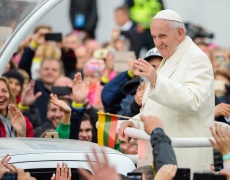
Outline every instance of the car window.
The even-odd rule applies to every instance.
[[[31,173],[30,174],[38,180],[50,180],[50,179],[55,172],[56,174],[56,169],[54,168],[44,168],[40,169],[28,169],[24,170]],[[76,169],[72,168],[71,169],[72,178],[70,179],[77,180],[87,180],[79,174],[77,168]],[[89,172],[91,171],[86,170]]]
[[[0,0],[0,48],[10,36],[17,27],[17,25],[29,15],[29,14],[36,6],[41,0],[19,0],[21,1],[15,0]]]

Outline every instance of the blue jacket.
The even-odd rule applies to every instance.
[[[104,86],[103,90],[102,91],[102,101],[104,108],[105,112],[108,112],[113,114],[117,114],[125,116],[129,116],[131,117],[139,113],[140,106],[135,102],[134,97],[133,95],[127,95],[122,91],[123,87],[125,84],[126,83],[132,79],[128,76],[127,71],[125,71],[120,73],[117,76]]]

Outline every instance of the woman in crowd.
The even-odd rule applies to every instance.
[[[19,109],[15,106],[15,98],[12,94],[10,90],[7,78],[1,76],[0,81],[0,137],[33,137],[34,133],[32,124],[30,122],[27,118],[23,116]]]

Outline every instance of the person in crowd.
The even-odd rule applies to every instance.
[[[31,83],[28,87],[27,91],[25,91],[24,100],[21,101],[20,106],[19,108],[25,110],[30,109],[28,108],[32,105],[36,108],[37,108],[39,115],[38,115],[42,122],[43,124],[46,120],[47,114],[47,105],[49,100],[49,96],[51,91],[51,88],[55,82],[63,73],[63,67],[61,61],[54,59],[45,59],[41,62],[40,75],[40,79],[37,80],[32,82]],[[31,91],[34,90],[34,92]]]
[[[34,33],[31,38],[29,45],[24,50],[20,61],[18,65],[19,68],[22,69],[23,69],[29,74],[30,78],[32,77],[31,72],[32,61],[34,57],[36,49],[41,45],[45,43],[45,34],[50,33],[51,33],[52,29],[50,26],[42,25],[41,26],[37,26],[34,31]]]
[[[84,39],[91,38],[95,39],[95,32],[97,25],[98,18],[97,9],[97,1],[95,0],[88,0],[84,1],[78,0],[71,0],[70,3],[70,12],[69,10],[70,15],[70,19],[72,27],[73,30],[78,31],[82,33],[84,37]]]
[[[215,81],[214,83],[215,93],[216,95],[220,101],[221,102],[225,103],[230,104],[230,73],[226,71],[220,70],[219,70],[215,72],[214,77]]]
[[[89,84],[89,92],[88,97],[90,104],[91,105],[98,109],[103,109],[103,106],[101,100],[101,92],[103,88],[104,87],[100,84],[101,80],[102,71],[103,71],[105,67],[105,63],[104,60],[95,59],[91,59],[85,63],[83,70],[84,74],[84,81],[88,82]]]
[[[137,139],[131,138],[127,136],[123,137],[119,135],[118,135],[120,151],[125,154],[132,154],[134,155],[138,153],[138,150]]]
[[[59,100],[56,94],[52,94],[51,92],[50,97],[50,106],[51,104],[54,105],[58,110],[59,108],[59,111],[63,112],[61,116],[57,118],[57,121],[53,122],[52,120],[53,129],[56,129],[57,133],[58,131],[59,138],[69,138],[69,130],[71,114],[71,109],[68,104],[68,103],[62,100]],[[48,112],[47,114],[49,114]]]
[[[46,121],[42,124],[43,130],[44,131],[48,130],[49,129],[56,129],[60,123],[62,118],[64,114],[63,108],[59,107],[61,106],[55,105],[58,103],[54,103],[55,101],[54,102],[53,98],[54,100],[53,95],[51,92],[50,97],[50,102],[48,102],[47,109],[47,117]],[[68,103],[66,102],[65,102],[66,104]]]
[[[93,56],[94,51],[101,48],[101,44],[96,40],[94,39],[89,39],[85,41],[85,45],[87,50],[87,58],[85,59],[91,59]]]
[[[169,9],[158,12],[153,19],[151,25],[151,33],[156,46],[163,59],[157,71],[156,69],[143,59],[139,59],[134,62],[134,74],[147,79],[149,83],[142,99],[142,107],[139,114],[127,121],[122,122],[119,129],[119,134],[124,135],[124,128],[129,127],[143,129],[143,125],[140,121],[140,115],[155,115],[162,119],[165,127],[165,132],[171,137],[182,137],[186,138],[193,137],[208,137],[211,135],[206,125],[214,122],[214,99],[213,86],[214,78],[211,63],[206,54],[198,47],[194,43],[186,34],[185,26],[179,14]],[[212,148],[194,149],[188,148],[186,155],[182,149],[175,149],[179,167],[190,167],[192,171],[201,171],[209,168],[209,164],[213,161],[212,159],[213,155]],[[144,165],[152,163],[152,157],[150,154],[151,149],[148,144],[143,155],[143,159],[139,159],[139,165]],[[188,152],[191,156],[186,156]]]
[[[38,97],[34,103],[35,107],[37,107],[39,111],[42,122],[44,122],[46,118],[47,112],[46,114],[47,110],[46,106],[43,105],[48,104],[50,92],[52,86],[55,82],[63,73],[63,67],[61,61],[54,59],[44,59],[41,64],[40,73],[40,79],[35,82],[34,92],[35,94],[41,91],[42,95]]]
[[[1,76],[0,81],[0,100],[1,98],[0,107],[0,137],[33,137],[34,133],[32,124],[30,122],[27,117],[23,116],[19,109],[16,106],[15,98],[11,92],[7,78]]]
[[[91,123],[90,118],[87,114],[84,114],[84,115],[81,122],[79,135],[78,139],[83,141],[87,141],[92,142],[93,136],[93,127]]]
[[[154,45],[153,41],[151,39],[150,27],[152,19],[158,12],[164,9],[164,4],[162,0],[157,0],[153,1],[145,0],[140,1],[134,0],[125,0],[125,4],[129,9],[130,15],[130,19],[134,21],[137,25],[137,30],[138,32],[143,34],[142,36],[142,40],[141,47],[146,48],[147,50],[152,48]]]
[[[212,63],[213,67],[214,74],[217,70],[224,71],[229,71],[230,65],[229,67],[230,59],[229,61],[227,50],[225,48],[217,46],[218,47],[213,48],[209,53],[210,53],[210,59]]]
[[[124,6],[120,6],[116,8],[114,13],[115,17],[115,21],[118,28],[115,28],[112,33],[112,42],[116,42],[120,36],[121,34],[130,40],[130,45],[131,45],[129,50],[134,51],[137,58],[138,56],[139,58],[139,54],[142,47],[142,38],[143,34],[137,31],[137,26],[130,18],[129,11],[128,7]]]
[[[35,52],[35,54],[32,60],[31,69],[31,78],[34,80],[36,80],[40,78],[39,70],[40,70],[41,63],[43,59],[53,59],[60,60],[61,58],[61,49],[56,46],[57,45],[51,44],[45,43],[47,44],[43,44],[39,45]]]
[[[63,46],[61,50],[62,50],[62,55],[61,59],[63,63],[64,71],[65,75],[70,78],[73,79],[76,72],[76,65],[78,62],[78,60],[75,53],[76,49],[77,49],[82,45],[82,41],[80,37],[75,33],[68,33],[63,40]]]
[[[134,77],[134,70],[133,63],[128,71],[126,71],[122,72],[116,76],[113,80],[107,83],[104,87],[102,91],[102,100],[105,112],[122,115],[125,116],[133,116],[139,113],[141,107],[143,94],[145,89],[144,86],[140,87],[137,86],[139,86],[141,81],[140,77]],[[147,52],[145,58],[143,58],[155,68],[158,69],[159,66],[162,60],[162,57],[156,48],[152,48]]]
[[[12,93],[15,98],[16,96],[16,103],[18,104],[20,102],[21,98],[21,94],[23,89],[24,79],[22,75],[18,72],[18,70],[14,69],[16,70],[10,70],[8,71],[4,74],[2,75],[8,78],[9,86]]]
[[[96,143],[97,141],[97,132],[96,123],[98,119],[97,110],[98,112],[98,110],[89,104],[89,100],[87,99],[86,98],[84,104],[86,109],[85,112],[90,118],[89,118],[93,127],[93,131],[92,129],[93,136],[92,134],[93,139],[92,141]],[[72,89],[73,84],[73,80],[72,80],[69,78],[64,76],[60,76],[54,84],[56,86],[68,87]],[[73,100],[73,96],[71,91],[71,94],[63,96],[59,96],[57,93],[58,98],[63,99],[70,102],[70,105]]]

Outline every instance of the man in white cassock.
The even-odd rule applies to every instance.
[[[164,129],[167,135],[172,138],[193,138],[210,137],[209,125],[214,122],[214,106],[215,108],[213,85],[213,73],[212,66],[209,59],[191,39],[187,36],[184,24],[180,16],[175,12],[171,10],[163,10],[156,14],[151,23],[151,33],[154,42],[163,59],[157,71],[147,62],[140,58],[134,62],[135,74],[148,79],[149,83],[142,100],[142,107],[139,114],[127,121],[125,121],[120,125],[119,132],[122,136],[126,127],[138,128],[143,130],[143,125],[140,119],[140,114],[149,115],[153,115],[162,119],[164,124]],[[201,172],[205,169],[207,170],[213,161],[213,155],[212,148],[174,148],[178,163],[178,168],[191,168],[192,172]],[[142,155],[139,159],[138,165],[152,164],[152,156],[150,142],[145,149],[145,151],[141,150]]]

